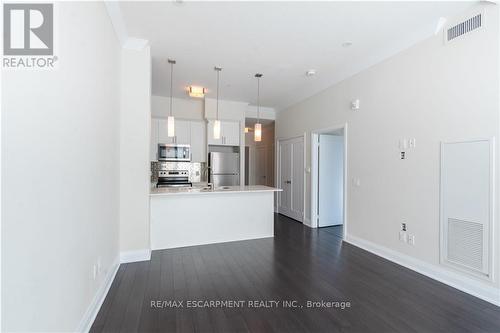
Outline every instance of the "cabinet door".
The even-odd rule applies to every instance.
[[[190,121],[182,120],[177,120],[176,118],[175,123],[175,138],[174,143],[179,144],[190,144],[191,139],[190,134]]]
[[[207,140],[208,144],[213,145],[221,145],[222,143],[222,135],[224,134],[221,134],[221,138],[217,139],[214,139],[213,135],[214,127],[214,122],[215,121],[211,120],[208,122],[207,129]],[[221,126],[222,127],[223,126],[222,123]]]
[[[191,144],[192,162],[206,162],[206,145],[205,141],[206,133],[205,123],[200,121],[192,121],[190,125],[191,125],[191,141],[190,139]]]
[[[151,133],[150,140],[150,160],[152,161],[156,161],[157,159],[157,155],[158,135],[158,119],[151,119],[151,130],[150,135]]]
[[[158,143],[162,143],[169,144],[174,143],[174,137],[168,137],[167,126],[167,120],[165,119],[158,119]]]
[[[222,134],[224,138],[222,143],[225,145],[234,146],[239,146],[240,144],[240,129],[239,122],[233,122],[225,121],[221,123],[222,129]]]

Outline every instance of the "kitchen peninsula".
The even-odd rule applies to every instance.
[[[271,187],[263,186],[225,186],[213,189],[205,188],[152,188],[150,196],[151,249],[155,250],[215,243],[270,237],[274,237],[274,193],[282,190]]]

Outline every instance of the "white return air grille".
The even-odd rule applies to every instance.
[[[482,20],[483,22],[482,14],[479,14],[462,22],[452,27],[447,30],[447,40],[448,42],[454,39],[481,27],[483,23]]]
[[[447,248],[448,260],[468,268],[481,271],[483,268],[483,242],[484,236],[483,225],[480,223],[471,222],[452,218],[448,218],[448,233]]]
[[[466,274],[470,274],[483,278],[492,279],[491,273],[495,268],[492,258],[493,237],[492,228],[495,189],[494,185],[495,155],[494,139],[480,139],[468,141],[441,143],[441,187],[440,248],[441,263]]]

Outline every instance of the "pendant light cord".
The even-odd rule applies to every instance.
[[[216,119],[219,120],[219,82],[220,78],[219,77],[220,73],[220,69],[216,69],[217,73],[217,88],[216,105]]]
[[[173,96],[172,91],[173,93],[173,62],[169,61],[170,63],[171,70],[170,85],[170,116],[172,116],[172,112]]]
[[[257,121],[259,124],[260,118],[260,77],[257,77],[258,84],[257,95]]]

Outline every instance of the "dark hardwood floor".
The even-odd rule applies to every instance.
[[[337,225],[339,226],[321,227],[320,230],[322,232],[326,232],[338,237],[343,238],[343,226],[341,225]]]
[[[121,265],[109,292],[90,332],[339,332],[500,332],[500,308],[440,283],[343,242],[339,235],[328,228],[312,229],[278,214],[275,220],[275,238],[262,239],[183,248],[153,252],[151,261]],[[187,308],[187,300],[213,300],[244,301],[244,307],[210,307]],[[298,301],[293,308],[280,306],[274,308],[250,307],[250,301]],[[307,301],[323,301],[350,302],[350,307],[338,308],[307,308]],[[184,301],[183,307],[174,308],[163,302],[164,308],[152,306],[152,301]],[[272,305],[268,302],[254,305]]]

